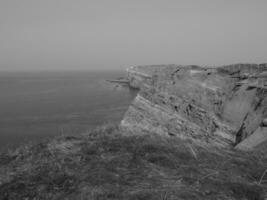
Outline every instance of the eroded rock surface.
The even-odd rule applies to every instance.
[[[121,123],[121,127],[129,133],[156,133],[168,136],[177,136],[183,138],[188,138],[201,143],[213,145],[218,145],[226,147],[235,145],[241,142],[250,136],[262,125],[264,120],[267,116],[267,64],[239,64],[219,67],[182,66],[174,65],[141,66],[128,68],[128,78],[131,86],[135,88],[140,88],[140,92],[130,107]]]

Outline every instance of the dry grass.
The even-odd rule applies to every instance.
[[[210,149],[195,145],[187,141],[182,141],[178,139],[169,139],[150,135],[123,137],[116,126],[109,125],[97,129],[89,133],[79,136],[66,136],[36,145],[22,147],[18,150],[0,155],[0,199],[81,199],[104,200],[108,199],[137,200],[154,199],[152,200],[191,199],[247,199],[251,200],[264,199],[264,194],[266,187],[263,174],[267,165],[267,158],[263,155],[226,151],[214,148]]]

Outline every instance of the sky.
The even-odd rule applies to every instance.
[[[163,64],[172,64],[223,65],[237,63],[262,63],[267,62],[267,0],[262,0],[0,0],[0,70],[25,70],[34,69],[38,70],[85,69],[123,69],[127,67],[138,65]]]

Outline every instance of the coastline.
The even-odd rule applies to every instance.
[[[164,88],[186,77],[186,81],[191,81],[190,77],[197,77],[204,72],[210,77],[210,73],[214,73],[218,85],[218,78],[217,71],[203,70],[198,71],[198,66],[187,69],[178,67],[179,71],[183,71],[182,76],[178,73],[179,80],[175,80],[172,76],[173,72],[177,73],[177,66],[171,65],[165,70],[151,67],[157,74],[144,76],[138,73],[128,74],[129,86],[140,90],[137,96],[130,105],[122,120],[119,124],[106,124],[79,135],[68,135],[52,138],[37,144],[25,145],[15,150],[0,154],[0,197],[8,199],[52,199],[130,199],[208,199],[255,199],[264,200],[267,195],[267,184],[265,175],[267,163],[266,148],[264,144],[254,147],[252,151],[244,151],[229,145],[229,141],[234,142],[233,138],[220,131],[210,135],[206,132],[213,131],[212,127],[215,126],[225,132],[233,130],[221,122],[209,123],[219,119],[210,114],[213,108],[208,103],[205,109],[199,108],[192,113],[186,110],[189,117],[196,113],[202,113],[204,122],[200,122],[203,127],[207,126],[205,134],[193,117],[186,125],[187,129],[174,129],[182,127],[185,122],[183,115],[173,113],[183,109],[177,105],[187,101],[180,101],[179,96],[170,95],[170,90]],[[201,87],[213,92],[218,90],[204,83]],[[167,128],[162,122],[173,122]],[[199,131],[197,137],[192,133],[194,129]],[[211,139],[203,142],[203,135]],[[186,84],[179,84],[179,87],[188,87]],[[176,92],[183,92],[180,88]],[[177,103],[171,106],[171,102]],[[227,75],[223,74],[223,79]],[[169,103],[166,99],[170,99]],[[218,109],[214,111],[222,111]]]

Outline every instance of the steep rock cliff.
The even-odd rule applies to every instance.
[[[140,92],[126,113],[121,123],[121,127],[128,133],[154,133],[163,134],[167,136],[177,136],[183,138],[188,138],[204,144],[219,145],[225,147],[240,143],[254,133],[267,115],[267,89],[265,85],[266,77],[264,73],[267,71],[267,64],[258,65],[254,64],[238,64],[219,67],[184,66],[172,65],[142,66],[132,67],[127,70],[130,86],[140,88]]]

